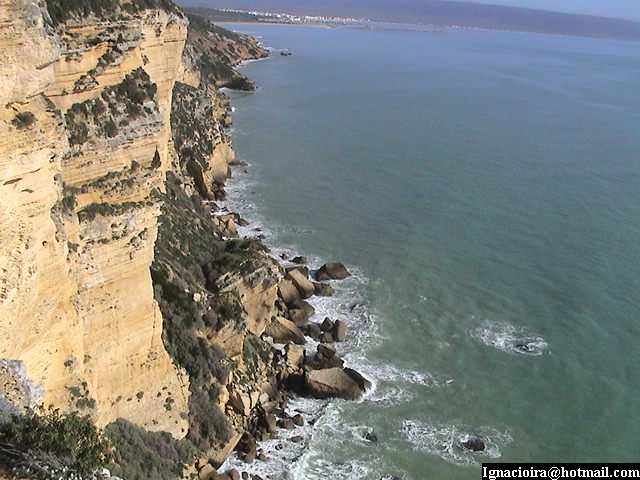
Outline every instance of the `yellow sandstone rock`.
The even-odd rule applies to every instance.
[[[88,411],[100,426],[121,417],[151,430],[165,430],[180,438],[187,432],[188,377],[174,365],[162,342],[162,317],[154,299],[149,269],[153,256],[159,210],[151,191],[164,188],[164,173],[169,165],[171,91],[181,68],[181,58],[186,36],[187,21],[177,15],[153,9],[116,25],[90,24],[73,28],[73,42],[46,30],[38,1],[0,0],[0,190],[0,312],[0,358],[24,361],[29,378],[42,388],[44,403]],[[70,146],[63,114],[74,104],[99,97],[104,88],[121,83],[126,75],[141,66],[157,86],[156,102],[158,111],[157,120],[106,139],[91,137],[81,146]],[[108,47],[106,40],[90,47],[82,42],[104,35],[108,27],[131,33],[132,43],[121,59],[95,75],[96,85],[85,89],[76,89],[77,82],[96,66]],[[70,204],[64,202],[68,191],[74,192]],[[155,157],[159,156],[160,165],[152,169]],[[92,215],[77,215],[94,210]]]

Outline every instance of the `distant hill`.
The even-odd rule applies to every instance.
[[[182,5],[276,11],[296,14],[345,16],[352,17],[365,17],[373,20],[443,25],[453,25],[494,29],[609,38],[632,40],[640,40],[640,22],[613,18],[563,13],[515,7],[502,6],[443,0],[251,0],[179,0]]]

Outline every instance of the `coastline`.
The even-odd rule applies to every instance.
[[[284,475],[287,471],[294,472],[294,478],[306,478],[305,467],[306,457],[311,454],[312,442],[316,428],[328,416],[337,414],[330,409],[339,399],[318,399],[295,394],[287,402],[283,409],[284,416],[292,418],[302,414],[306,422],[294,429],[280,428],[276,437],[258,443],[258,448],[267,460],[248,463],[236,453],[229,456],[219,471],[239,470],[254,475],[266,475],[270,478],[282,478],[274,475]],[[324,259],[297,246],[283,244],[278,239],[277,230],[287,226],[283,225],[274,226],[274,219],[265,218],[259,211],[259,201],[255,202],[250,198],[251,186],[260,181],[254,177],[255,167],[254,160],[242,158],[231,165],[233,173],[225,183],[226,199],[217,203],[221,214],[237,215],[243,220],[237,224],[238,238],[258,240],[269,249],[269,254],[285,271],[300,267],[300,263],[293,259],[303,258],[307,261],[303,265],[309,269],[311,280],[324,263],[334,259]],[[362,402],[376,394],[377,380],[371,374],[371,370],[357,360],[362,358],[361,342],[367,343],[372,339],[363,337],[363,326],[352,320],[357,317],[366,318],[366,327],[371,337],[375,336],[375,328],[370,325],[370,313],[361,293],[369,281],[356,266],[346,263],[347,267],[352,274],[348,279],[329,281],[335,293],[331,296],[313,296],[306,301],[313,307],[314,312],[309,318],[309,322],[319,324],[326,318],[346,320],[350,326],[347,341],[330,344],[347,367],[354,368],[361,372],[367,370],[365,376],[370,386],[356,402]],[[313,357],[323,342],[308,336],[304,348],[307,359]],[[367,442],[367,435],[376,435],[372,427],[360,425],[360,433]],[[248,64],[274,58],[270,56],[253,60],[246,60],[237,65],[239,69]],[[233,95],[244,95],[241,91],[229,90],[232,111],[236,111]],[[234,133],[232,125],[229,134],[234,141]],[[262,45],[273,53],[279,50]]]

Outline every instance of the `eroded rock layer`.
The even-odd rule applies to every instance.
[[[173,363],[162,342],[163,319],[155,301],[149,268],[153,259],[160,206],[154,192],[163,191],[171,141],[170,117],[173,86],[181,69],[181,57],[187,34],[187,21],[179,11],[148,7],[132,13],[123,10],[103,16],[72,17],[61,23],[52,21],[44,2],[15,0],[0,3],[0,32],[3,78],[0,94],[0,193],[3,198],[0,208],[0,358],[23,361],[29,378],[42,389],[44,403],[86,411],[102,426],[120,417],[151,430],[165,430],[180,438],[187,433],[188,375]],[[165,409],[170,395],[173,409]]]

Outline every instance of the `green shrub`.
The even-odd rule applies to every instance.
[[[75,122],[69,123],[69,143],[72,145],[81,145],[88,141],[89,134],[89,130],[87,124],[81,121],[79,122]]]
[[[100,18],[114,18],[119,12],[121,8],[129,14],[135,14],[146,9],[163,9],[170,12],[181,14],[179,8],[170,0],[133,0],[127,4],[118,0],[46,0],[47,8],[52,21],[54,25],[64,22],[72,18],[89,16],[93,14]]]
[[[174,480],[182,477],[184,466],[192,462],[196,452],[192,445],[186,440],[176,440],[167,432],[149,432],[121,419],[106,426],[105,433],[110,440],[114,447],[112,464],[108,466],[112,474],[131,480]]]
[[[116,136],[118,132],[118,129],[115,123],[112,119],[109,119],[105,124],[105,133],[107,137],[112,138]]]
[[[213,385],[209,387],[196,389],[192,390],[189,407],[190,427],[187,438],[194,446],[203,451],[219,443],[225,442],[229,440],[231,433],[227,418],[217,404],[217,400],[219,393],[217,386]]]
[[[38,478],[69,478],[78,475],[82,476],[90,474],[110,461],[110,444],[98,430],[89,418],[80,416],[76,413],[62,414],[56,409],[48,409],[38,413],[32,412],[23,416],[13,415],[8,423],[0,425],[0,462],[19,473],[28,471]]]
[[[17,114],[12,121],[12,123],[16,128],[20,129],[24,129],[29,127],[33,125],[36,120],[35,116],[32,112],[26,111],[28,112],[21,112]]]

